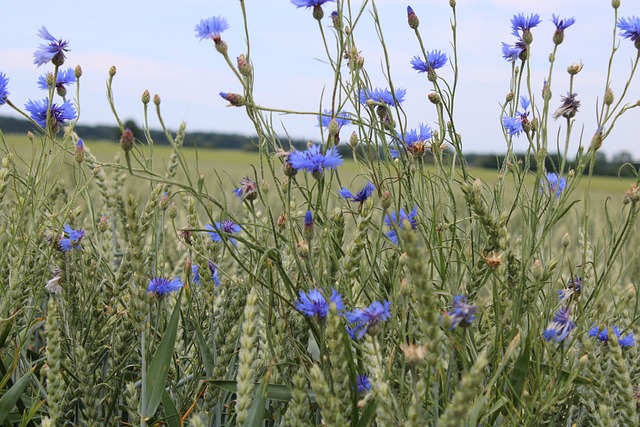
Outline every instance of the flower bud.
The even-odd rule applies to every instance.
[[[618,9],[620,6],[620,0],[612,0],[611,4],[614,9]]]
[[[27,132],[27,137],[30,142],[33,142],[34,140],[34,134],[30,131]]]
[[[245,105],[245,100],[243,96],[239,94],[232,93],[228,93],[220,92],[219,95],[230,103],[230,106],[234,106],[239,107]]]
[[[75,150],[75,159],[78,164],[81,164],[84,158],[84,145],[82,139],[78,139],[78,141]]]
[[[408,26],[412,29],[416,30],[419,26],[419,20],[417,16],[413,10],[410,6],[407,6]]]
[[[145,90],[142,95],[141,98],[142,103],[145,105],[147,105],[150,101],[150,94],[148,90]]]
[[[98,224],[98,228],[100,232],[105,233],[109,226],[109,223],[108,218],[106,214],[102,214]]]
[[[321,6],[322,5],[315,5],[312,13],[313,18],[319,21],[324,17],[324,12]]]
[[[219,37],[214,37],[214,43],[216,50],[220,53],[224,55],[226,55],[228,51],[228,46],[226,42],[224,41],[218,36]]]
[[[544,268],[542,265],[541,261],[536,259],[533,264],[532,269],[532,275],[535,280],[538,281],[543,278],[544,272]]]
[[[54,77],[53,73],[47,73],[46,78],[46,83],[48,87],[50,87],[55,86]]]
[[[570,65],[567,69],[567,72],[571,75],[577,75],[582,69],[584,65],[581,61],[579,64],[574,64]]]
[[[355,149],[358,146],[359,142],[358,137],[356,132],[354,130],[351,135],[349,141],[350,146]]]
[[[240,72],[243,76],[247,77],[252,75],[253,71],[252,65],[247,61],[245,56],[246,55],[242,54],[237,57],[237,62],[238,68]]]
[[[384,210],[388,210],[391,205],[391,194],[389,191],[385,191],[382,195],[381,200],[381,205]]]
[[[305,213],[304,226],[304,237],[306,241],[311,241],[313,237],[314,233],[314,221],[313,214],[310,210]]]
[[[566,248],[569,246],[570,242],[570,237],[569,233],[565,233],[563,237],[562,238],[562,245],[565,249]]]
[[[533,36],[531,31],[528,29],[526,29],[523,31],[522,40],[527,46],[531,44],[533,40]]]
[[[456,6],[456,0],[449,0],[449,4],[451,8],[455,8]]]
[[[158,94],[154,94],[153,101],[156,106],[159,106],[161,103],[161,99],[159,95]]]
[[[506,98],[505,96],[506,102],[508,102],[512,101],[515,95],[513,92],[509,92],[508,94],[507,92]]]
[[[441,103],[441,98],[439,94],[434,92],[432,92],[427,95],[427,96],[430,102],[436,105],[437,105]]]
[[[609,87],[607,87],[605,92],[603,102],[604,100],[605,105],[609,106],[613,103],[614,99],[614,95],[612,89]]]
[[[559,45],[563,42],[564,38],[564,30],[559,28],[560,29],[556,29],[553,36],[553,41],[555,45]]]
[[[115,76],[116,74],[116,69],[115,65],[113,66],[111,66],[108,73],[111,78]]]
[[[339,131],[339,126],[337,120],[334,118],[332,118],[329,123],[328,128],[329,136],[334,136],[338,135]]]
[[[175,201],[171,201],[168,208],[168,214],[171,219],[175,219],[177,216],[177,206]]]
[[[82,69],[80,65],[77,65],[74,70],[74,75],[78,80],[82,75]]]
[[[269,190],[269,185],[267,181],[263,179],[263,180],[260,181],[259,186],[260,192],[264,194],[267,194]]]
[[[342,28],[341,21],[340,17],[337,11],[333,11],[330,16],[331,16],[332,22],[335,29],[339,30]]]
[[[594,135],[591,142],[591,146],[595,152],[596,151],[602,146],[603,139],[602,136],[602,130],[598,129]]]
[[[135,139],[133,134],[131,130],[127,127],[124,132],[122,134],[120,140],[120,144],[123,151],[128,152],[133,148]]]
[[[160,204],[160,207],[163,211],[167,209],[169,205],[170,200],[169,196],[167,192],[164,192],[161,196],[159,206]]]

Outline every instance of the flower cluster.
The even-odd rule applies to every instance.
[[[68,224],[65,224],[63,228],[64,235],[67,236],[59,238],[58,243],[59,247],[63,252],[67,252],[73,249],[80,250],[82,249],[80,243],[85,236],[85,232],[81,229],[75,230],[71,228]]]
[[[387,226],[392,229],[385,234],[394,244],[398,244],[398,238],[397,229],[404,227],[404,222],[407,221],[410,223],[412,229],[415,230],[417,227],[417,206],[415,206],[412,211],[407,214],[402,208],[400,211],[389,214],[385,217],[385,222]]]
[[[391,106],[395,106],[400,104],[404,102],[404,98],[406,94],[406,89],[401,88],[396,90],[392,93],[389,89],[380,89],[377,88],[373,89],[360,89],[359,99],[362,104],[366,105],[368,101],[372,101],[386,104]]]
[[[512,29],[512,35],[516,36],[516,41],[512,45],[502,42],[502,48],[503,56],[507,61],[514,62],[518,59],[524,60],[527,58],[528,50],[528,46],[532,41],[531,29],[536,26],[541,22],[539,15],[533,14],[527,17],[523,14],[517,14],[511,19]]]
[[[171,280],[163,277],[158,277],[150,280],[146,291],[159,295],[164,295],[168,293],[176,291],[183,287],[183,284],[178,277]]]
[[[524,131],[528,131],[530,124],[528,117],[529,113],[527,110],[530,105],[530,100],[525,96],[520,96],[520,105],[523,111],[518,111],[515,117],[503,116],[502,120],[504,128],[510,136],[518,136]]]
[[[621,338],[621,331],[617,326],[612,326],[611,328],[618,339],[620,347],[631,347],[635,345],[635,339],[633,333],[630,333]],[[588,332],[589,336],[597,338],[601,342],[605,344],[609,342],[609,328],[605,327],[600,330],[597,326],[593,326]]]
[[[76,79],[73,68],[69,68],[66,70],[60,70],[57,75],[55,84],[54,85],[57,90],[59,95],[64,97],[66,94],[66,85],[70,85],[75,83]],[[43,90],[49,90],[49,85],[47,82],[48,78],[54,79],[53,78],[51,73],[46,73],[38,78],[38,87]]]

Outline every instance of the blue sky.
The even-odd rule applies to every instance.
[[[36,84],[38,76],[50,70],[51,66],[34,67],[32,54],[41,41],[36,33],[43,24],[53,36],[71,41],[66,66],[82,65],[80,108],[82,124],[115,124],[104,94],[108,68],[115,64],[118,70],[114,85],[116,105],[121,118],[143,120],[140,96],[145,89],[161,95],[164,120],[174,130],[182,120],[187,120],[187,129],[252,134],[252,128],[242,109],[229,108],[217,93],[242,91],[210,40],[198,41],[193,30],[202,17],[226,16],[232,27],[223,34],[232,59],[244,51],[245,38],[239,1],[226,0],[177,2],[173,1],[126,1],[92,2],[72,0],[48,11],[41,1],[5,2],[0,30],[0,70],[10,78],[10,99],[21,107],[28,99],[45,97]],[[460,79],[456,117],[465,152],[502,152],[505,146],[500,123],[500,105],[509,89],[510,65],[501,56],[501,41],[512,43],[509,20],[515,13],[539,13],[544,22],[534,29],[532,80],[534,95],[538,97],[547,69],[554,25],[549,21],[553,12],[563,17],[576,17],[576,24],[568,29],[556,60],[552,104],[554,109],[568,89],[567,65],[583,61],[585,65],[573,86],[581,103],[573,135],[583,134],[587,146],[595,130],[595,101],[603,94],[615,21],[609,0],[544,0],[515,2],[504,0],[459,0],[457,9]],[[255,98],[260,105],[299,111],[319,111],[324,91],[331,89],[333,73],[325,60],[318,27],[309,10],[296,8],[287,0],[246,0],[255,75]],[[422,123],[435,124],[435,109],[425,97],[431,88],[425,77],[411,69],[410,59],[419,53],[419,46],[406,21],[406,3],[395,0],[376,0],[391,64],[391,75],[395,86],[408,89],[404,107],[410,128]],[[420,19],[420,28],[427,50],[438,49],[451,54],[450,9],[446,0],[419,0],[410,2]],[[354,33],[373,86],[387,87],[382,68],[382,52],[370,13],[365,13]],[[602,148],[609,155],[626,149],[640,159],[640,146],[636,123],[640,118],[640,108],[627,112]],[[272,115],[276,131],[296,138],[319,139],[320,133],[313,116]],[[637,52],[630,41],[621,39],[610,81],[616,96],[622,92]],[[640,5],[637,1],[623,0],[619,16],[640,15]],[[629,89],[628,102],[640,99],[640,83],[636,80]],[[326,3],[325,33],[332,38],[329,14],[336,4]],[[552,127],[550,144],[555,144],[556,128],[565,122],[559,119]],[[514,140],[516,149],[527,147],[523,137]],[[0,110],[1,115],[15,115],[6,104]],[[580,140],[574,138],[569,153],[574,153]],[[442,77],[451,77],[451,69],[442,69]],[[352,132],[345,127],[343,140]],[[155,116],[151,121],[152,128],[158,126]],[[354,9],[363,1],[353,0]]]

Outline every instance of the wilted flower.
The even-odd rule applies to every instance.
[[[561,96],[561,106],[555,111],[553,115],[554,119],[557,119],[562,116],[569,119],[575,116],[580,106],[580,101],[576,100],[577,94],[575,93],[568,93],[567,96]]]
[[[68,46],[69,42],[61,39],[57,40],[50,34],[43,25],[38,32],[38,36],[44,40],[49,42],[49,44],[41,44],[38,49],[34,54],[34,64],[40,66],[51,61],[54,65],[59,66],[63,64],[65,59],[65,52],[69,51]]]
[[[551,195],[555,194],[555,197],[558,198],[560,197],[566,185],[566,180],[564,177],[560,177],[554,173],[547,173],[546,178],[549,192]],[[541,191],[546,190],[541,187]]]
[[[451,320],[450,330],[453,330],[457,326],[466,327],[470,325],[473,321],[477,312],[477,307],[468,304],[468,298],[463,295],[456,295],[454,298],[451,310],[447,313]]]
[[[523,111],[518,111],[515,117],[503,116],[502,121],[504,127],[510,136],[518,136],[524,131],[523,124],[528,124],[529,122],[528,118],[529,112],[525,110],[529,109],[530,103],[529,99],[525,96],[520,96],[520,105]]]
[[[432,51],[428,51],[427,54],[426,61],[423,61],[419,56],[415,56],[411,61],[412,68],[418,71],[419,73],[433,71],[438,69],[444,66],[447,62],[447,55],[439,50],[434,50]]]
[[[415,157],[422,157],[431,146],[430,141],[433,135],[432,129],[427,125],[420,123],[418,129],[412,129],[408,131],[403,135],[399,133],[397,135],[397,140],[402,143],[400,148],[403,148],[410,154]],[[398,158],[400,154],[399,150],[391,149],[390,152],[393,159]]]
[[[6,103],[6,100],[9,94],[7,87],[8,87],[8,82],[9,80],[4,73],[0,72],[0,106]]]
[[[318,289],[313,289],[308,292],[300,291],[299,294],[299,299],[296,304],[296,308],[309,317],[317,317],[320,319],[326,318],[331,303],[335,303],[337,311],[344,310],[344,305],[342,301],[342,297],[334,288],[328,301],[327,300]]]
[[[316,144],[309,147],[304,151],[294,151],[289,154],[288,158],[288,162],[295,170],[303,170],[317,174],[321,174],[324,169],[336,169],[338,166],[343,164],[343,159],[335,147],[332,147],[323,154],[321,151],[321,145]]]
[[[151,292],[158,295],[163,295],[171,292],[176,291],[183,287],[183,284],[178,277],[171,280],[163,277],[160,277],[151,279],[148,285],[147,292]]]
[[[58,240],[58,244],[60,248],[63,252],[67,252],[73,249],[80,250],[82,249],[80,243],[84,237],[85,233],[82,229],[75,230],[71,228],[68,224],[65,224],[63,228],[64,233],[67,237],[63,237]]]
[[[66,89],[65,85],[70,85],[75,83],[76,79],[73,68],[70,68],[66,70],[59,70],[56,79],[55,86],[59,95],[64,97],[66,94]],[[52,74],[48,73],[43,75],[38,78],[38,87],[43,90],[48,90],[49,86],[47,82],[47,78]],[[51,81],[53,78],[51,75]]]
[[[234,192],[238,198],[242,201],[246,200],[251,201],[255,200],[258,195],[258,188],[256,183],[247,176],[240,180],[240,187],[234,190]]]
[[[220,233],[230,235],[234,233],[238,233],[242,230],[240,226],[236,224],[231,220],[223,220],[225,221],[215,223],[215,227],[210,224],[205,224],[205,229],[210,230],[208,233],[211,239],[215,242],[220,242],[223,240]],[[230,240],[237,247],[237,241],[231,237]]]
[[[58,130],[59,125],[64,125],[66,121],[76,119],[76,111],[71,102],[66,100],[61,106],[52,102],[50,113],[50,122],[54,130]],[[42,127],[46,127],[47,110],[49,102],[48,98],[38,101],[29,100],[25,105],[25,109],[31,113],[31,118]]]
[[[61,270],[57,268],[53,271],[54,277],[48,281],[47,282],[44,287],[49,292],[53,294],[57,294],[61,292],[61,287],[59,283],[61,279]]]
[[[625,336],[621,338],[621,332],[619,328],[613,325],[612,329],[618,339],[620,347],[630,347],[635,345],[635,340],[634,335],[630,333]],[[595,337],[600,341],[604,343],[607,343],[609,339],[609,327],[604,327],[601,331],[597,326],[593,326],[588,332],[588,336]]]
[[[370,381],[366,374],[359,374],[357,377],[356,381],[357,385],[357,389],[359,393],[364,393],[370,390],[371,384],[370,386]]]
[[[354,339],[361,339],[365,334],[375,332],[373,329],[377,324],[390,318],[390,301],[385,301],[382,303],[378,301],[373,301],[368,308],[361,309],[357,309],[351,312],[347,312],[345,315],[346,320],[355,325],[351,328],[347,328],[349,335]]]
[[[195,26],[196,36],[202,40],[206,38],[211,38],[215,42],[220,40],[220,34],[229,28],[229,24],[225,18],[220,16],[217,16],[206,19],[203,19]]]
[[[354,202],[364,203],[372,194],[375,189],[375,186],[369,182],[359,192],[354,195],[345,187],[343,186],[341,190],[339,191],[339,195],[346,199],[350,199]]]
[[[201,280],[201,278],[198,265],[197,264],[193,264],[191,267],[191,271],[193,278],[193,283],[198,285],[202,285]]]
[[[370,100],[386,104],[391,106],[395,106],[404,102],[404,98],[406,94],[406,89],[402,88],[396,89],[393,93],[388,89],[382,89],[377,88],[373,89],[361,89],[359,96],[359,99],[361,103],[366,105],[368,100]]]
[[[554,315],[553,319],[542,334],[544,339],[548,341],[552,340],[555,342],[559,342],[563,341],[569,337],[571,332],[576,326],[570,317],[570,308],[560,308]]]
[[[620,34],[623,38],[632,40],[636,48],[640,49],[640,18],[635,16],[627,18],[620,18],[617,23],[617,27],[621,30]]]
[[[570,278],[566,288],[558,291],[559,297],[561,301],[566,301],[570,299],[574,295],[580,295],[582,287],[582,279],[576,276]]]
[[[399,212],[396,212],[389,214],[385,217],[385,222],[387,226],[391,228],[391,231],[387,232],[386,235],[393,243],[398,244],[398,236],[395,228],[403,228],[405,220],[410,222],[412,229],[416,230],[417,226],[417,206],[415,206],[412,211],[408,215],[402,208]]]

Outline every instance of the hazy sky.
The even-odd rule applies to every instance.
[[[222,34],[232,59],[244,51],[245,38],[239,1],[234,0],[154,1],[121,1],[95,2],[71,0],[50,9],[41,1],[3,2],[0,33],[0,70],[10,78],[10,99],[21,107],[28,99],[45,97],[36,84],[38,76],[52,69],[49,64],[38,68],[33,65],[33,52],[41,42],[36,33],[43,24],[54,37],[71,41],[66,66],[82,65],[81,102],[81,124],[115,124],[105,97],[105,82],[110,65],[118,66],[114,86],[116,105],[121,118],[142,121],[141,93],[146,89],[161,96],[164,121],[175,130],[182,120],[187,120],[187,129],[252,134],[252,128],[242,109],[228,108],[218,92],[241,92],[241,88],[210,40],[198,41],[193,28],[203,17],[226,16],[232,27]],[[554,110],[568,89],[567,65],[583,60],[585,69],[577,76],[574,88],[582,105],[577,117],[576,137],[583,128],[586,146],[595,130],[595,103],[603,94],[615,20],[608,0],[459,0],[457,9],[460,79],[456,117],[465,152],[499,152],[504,150],[499,105],[508,91],[511,65],[502,58],[501,41],[513,43],[509,20],[515,13],[539,13],[544,22],[534,29],[532,80],[535,96],[539,96],[547,68],[554,26],[550,21],[552,14],[576,18],[576,23],[567,30],[556,60],[552,103]],[[309,10],[296,8],[287,0],[246,0],[255,73],[255,98],[260,105],[293,110],[318,111],[323,91],[331,87],[333,74],[326,62],[317,24]],[[436,118],[434,108],[425,97],[431,88],[424,74],[419,74],[410,67],[410,59],[421,51],[412,30],[407,27],[406,3],[395,0],[376,0],[392,66],[391,75],[395,86],[408,89],[404,106],[410,128],[422,122],[433,125]],[[410,3],[420,19],[420,28],[427,50],[440,49],[451,55],[450,9],[447,0],[415,0]],[[370,14],[366,13],[354,34],[374,86],[386,87],[381,64],[382,53]],[[640,108],[629,111],[602,147],[609,155],[626,149],[640,159],[640,147],[637,126]],[[319,131],[313,116],[273,115],[278,132],[300,138],[319,138]],[[637,52],[630,41],[622,39],[614,61],[611,83],[614,93],[620,95]],[[640,1],[622,0],[620,17],[640,15]],[[327,37],[332,37],[330,14],[336,3],[326,3],[324,24]],[[640,99],[640,80],[636,79],[629,89],[628,102]],[[6,104],[0,108],[0,114],[16,116]],[[525,138],[515,139],[516,148],[526,149]],[[450,78],[450,67],[438,74]],[[575,152],[579,139],[574,139],[570,153]],[[343,141],[352,132],[345,127]],[[351,5],[360,5],[362,0],[353,0]],[[151,127],[158,127],[154,116]],[[553,125],[564,125],[563,119]]]

